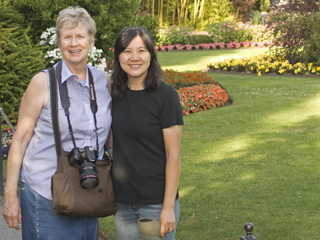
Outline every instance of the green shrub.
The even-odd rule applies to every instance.
[[[160,39],[160,43],[162,46],[178,44],[182,44],[183,45],[192,43],[191,42],[191,31],[185,26],[183,26],[179,28],[176,26],[174,25],[166,29],[161,28],[159,31]]]
[[[210,24],[206,27],[212,42],[238,42],[255,41],[260,42],[265,41],[269,41],[273,39],[272,30],[267,27],[260,25],[253,25],[247,26],[240,22],[237,23],[233,22],[225,21],[227,22]]]
[[[95,46],[99,49],[103,49],[103,55],[110,61],[113,57],[112,49],[116,38],[122,29],[134,24],[135,18],[134,17],[138,10],[140,5],[140,0],[97,0],[93,1],[83,0],[54,0],[56,1],[48,0],[10,0],[11,4],[24,16],[24,27],[30,27],[30,32],[34,44],[40,42],[40,35],[48,28],[55,27],[56,18],[59,13],[59,11],[69,6],[81,6],[87,10],[96,22],[97,28],[97,33],[95,37]]]
[[[262,16],[260,12],[258,11],[254,11],[251,15],[250,17],[252,22],[252,24],[258,25],[256,24],[262,24]]]
[[[319,61],[319,39],[320,29],[318,26],[320,18],[319,15],[319,5],[317,0],[297,0],[280,6],[269,14],[269,23],[272,24],[274,30],[273,33],[275,40],[275,46],[283,50],[275,52],[280,56],[283,56],[292,63],[301,61],[305,62],[310,62]]]
[[[43,50],[37,45],[32,44],[28,34],[30,29],[25,30],[22,26],[23,22],[23,17],[14,10],[8,1],[0,1],[1,12],[0,17],[0,96],[2,108],[12,125],[15,125],[17,120],[17,115],[21,99],[22,96],[32,76],[44,68],[45,68],[44,61],[41,55]]]
[[[158,34],[159,22],[157,18],[153,18],[150,14],[141,14],[143,15],[139,15],[135,16],[133,24],[134,25],[143,27],[149,31],[149,32],[153,37],[155,43],[158,43],[160,39],[159,35]]]
[[[192,34],[191,39],[191,40],[190,44],[195,45],[205,43],[212,43],[212,42],[209,36],[207,35],[209,34]]]
[[[215,23],[208,25],[207,30],[212,41],[213,42],[233,42],[233,41],[237,42],[250,41],[252,37],[248,34],[246,34],[246,28],[243,24],[239,23],[232,22],[226,21],[227,22],[219,23]]]
[[[306,24],[311,31],[310,37],[309,41],[305,44],[304,49],[302,56],[302,61],[305,62],[315,62],[316,65],[320,66],[320,28],[319,24],[320,20],[320,12],[316,12],[313,19],[306,16],[305,19]]]

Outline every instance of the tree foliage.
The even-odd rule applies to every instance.
[[[42,32],[51,27],[55,27],[55,22],[60,10],[61,10],[69,6],[79,6],[86,9],[96,22],[97,28],[97,32],[95,40],[95,45],[98,49],[102,49],[105,55],[111,59],[113,54],[111,50],[112,50],[115,40],[117,36],[123,28],[133,25],[137,22],[143,24],[144,22],[136,20],[139,16],[137,16],[141,0],[119,0],[115,1],[109,0],[43,0],[11,0],[13,5],[24,17],[25,22],[24,27],[30,27],[30,32],[33,42],[35,43],[40,41],[40,37]],[[145,24],[148,26],[151,24],[147,23]],[[152,26],[153,30],[156,26]]]
[[[147,11],[153,16],[158,17],[161,26],[168,27],[173,25],[182,26],[187,26],[193,29],[205,29],[205,25],[210,23],[217,22],[221,21],[222,22],[229,20],[230,21],[234,20],[235,11],[231,0],[213,0],[215,1],[207,0],[142,0],[141,2],[140,9]]]
[[[234,0],[233,3],[235,9],[237,14],[237,20],[240,21],[245,22],[249,20],[249,17],[251,13],[254,8],[255,2],[255,0]]]
[[[10,5],[8,1],[1,0],[0,3],[1,10],[0,15],[0,92],[1,106],[12,124],[16,124],[18,110],[22,96],[32,76],[45,67],[44,62],[41,56],[42,51],[39,45],[34,45],[30,40],[29,33],[29,29],[25,30],[22,26],[23,22],[23,16],[15,11]]]
[[[231,21],[231,22],[235,20],[235,9],[231,2],[230,1],[222,0],[216,0],[214,1],[208,1],[205,6],[206,12],[206,13],[203,20],[205,20],[200,23],[201,24],[205,27],[205,26],[210,24],[219,22],[221,23],[227,21]]]

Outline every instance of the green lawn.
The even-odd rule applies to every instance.
[[[243,232],[243,225],[247,222],[253,222],[255,227],[254,233],[258,239],[317,239],[320,234],[320,230],[315,224],[319,217],[318,213],[319,207],[319,179],[318,150],[320,146],[319,125],[320,84],[318,79],[244,76],[236,75],[212,74],[213,78],[217,80],[226,88],[235,101],[231,106],[186,116],[182,142],[182,169],[180,189],[181,193],[181,219],[177,239],[237,239]]]
[[[237,56],[258,55],[264,53],[269,50],[266,48],[242,48],[234,50],[225,49],[221,50],[206,50],[196,51],[192,50],[188,51],[161,52],[157,54],[159,62],[163,69],[171,69],[181,71],[181,72],[186,71],[200,71],[204,70],[209,63],[212,58],[221,57],[234,56],[239,55]]]

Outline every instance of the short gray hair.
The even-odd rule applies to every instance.
[[[86,9],[79,7],[73,7],[71,6],[67,8],[60,11],[56,23],[56,36],[55,43],[58,47],[60,44],[60,31],[63,26],[67,23],[71,24],[71,27],[76,27],[81,21],[88,30],[89,35],[93,37],[93,39],[95,35],[97,30],[96,29],[96,23],[87,11]]]

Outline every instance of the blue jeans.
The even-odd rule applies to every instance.
[[[22,214],[22,236],[23,240],[60,240],[64,239],[73,240],[95,240],[98,226],[98,218],[79,218],[67,217],[54,213],[53,206],[53,202],[41,196],[25,183],[21,182],[20,185],[20,199]]]
[[[118,238],[120,240],[137,240],[141,239],[140,231],[138,223],[138,219],[142,217],[146,217],[153,218],[159,220],[161,212],[163,206],[162,204],[152,205],[138,205],[118,204],[118,210],[114,217]],[[179,202],[180,201],[176,200],[174,210],[176,222],[176,228],[178,223],[180,215],[180,207]],[[167,240],[174,240],[175,236],[176,230],[170,233],[166,234]]]

